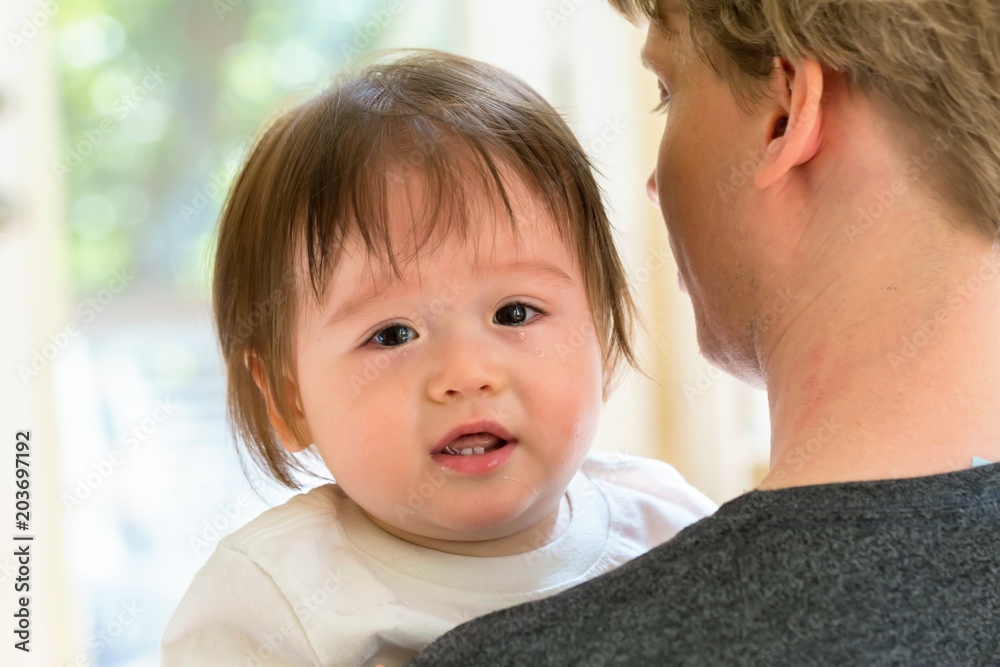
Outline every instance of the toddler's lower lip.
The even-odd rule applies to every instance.
[[[479,453],[475,453],[463,455],[450,454],[443,451],[432,455],[433,460],[442,467],[459,474],[472,475],[487,474],[502,466],[509,458],[516,446],[516,440],[510,440]]]

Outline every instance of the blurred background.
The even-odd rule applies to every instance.
[[[223,536],[291,495],[241,468],[224,412],[225,386],[209,314],[208,300],[214,231],[221,204],[252,136],[275,114],[321,89],[335,72],[383,48],[426,47],[454,51],[505,67],[539,90],[564,114],[599,168],[620,245],[649,331],[640,344],[651,380],[631,376],[608,403],[596,447],[665,459],[719,503],[752,488],[766,471],[768,430],[765,396],[721,374],[698,355],[690,304],[680,291],[662,220],[646,199],[645,182],[655,160],[663,118],[646,112],[658,102],[655,81],[637,63],[643,35],[600,0],[303,0],[292,4],[267,0],[7,0],[0,7],[0,367],[0,516],[9,516],[10,528],[0,533],[0,614],[15,610],[14,445],[17,430],[31,431],[31,654],[15,651],[9,633],[0,647],[2,665],[88,665],[142,667],[156,665],[159,637],[191,578]]]

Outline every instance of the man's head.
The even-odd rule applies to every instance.
[[[707,357],[748,381],[760,383],[767,350],[796,311],[796,302],[815,285],[831,285],[847,272],[854,278],[868,270],[850,263],[903,248],[921,230],[889,227],[887,220],[934,211],[938,219],[967,235],[995,238],[1000,218],[1000,9],[997,2],[855,0],[847,3],[816,0],[610,0],[626,16],[650,20],[643,57],[671,104],[650,189],[662,209],[682,279],[694,303],[700,343]],[[879,236],[891,228],[893,238]]]

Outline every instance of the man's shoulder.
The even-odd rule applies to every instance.
[[[1000,604],[1000,513],[995,499],[975,497],[957,507],[942,494],[914,494],[913,490],[928,490],[928,482],[838,485],[751,493],[726,503],[716,514],[692,526],[667,543],[609,573],[553,597],[493,614],[448,634],[423,654],[418,665],[588,664],[592,662],[632,664],[950,664],[1000,664],[1000,640],[995,632],[995,610]],[[896,505],[863,503],[886,496],[886,485],[896,497],[910,501]],[[972,511],[976,520],[958,520]],[[813,500],[821,511],[810,511]]]
[[[668,646],[680,656],[696,654],[699,635],[710,627],[715,634],[727,632],[722,626],[734,625],[715,616],[732,612],[741,590],[726,577],[720,582],[713,579],[734,562],[730,554],[714,553],[730,546],[719,538],[714,517],[708,517],[668,542],[610,572],[554,596],[491,614],[465,625],[437,640],[413,665],[451,665],[467,667],[494,665],[549,664],[667,664],[661,647]],[[643,646],[649,653],[648,659],[639,660]],[[708,660],[703,664],[722,664]]]

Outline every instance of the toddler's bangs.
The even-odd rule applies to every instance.
[[[562,122],[554,112],[547,114],[528,100],[506,99],[502,113],[492,114],[498,91],[481,89],[483,100],[469,100],[470,82],[455,84],[454,99],[440,80],[433,91],[417,90],[413,81],[403,82],[408,70],[396,62],[388,72],[372,72],[310,102],[293,126],[312,141],[308,147],[291,138],[290,151],[311,153],[312,163],[303,164],[293,237],[303,240],[308,276],[314,296],[321,297],[347,239],[360,239],[371,258],[382,260],[398,278],[401,264],[416,258],[408,254],[400,256],[390,233],[390,199],[401,191],[408,193],[415,232],[406,252],[419,253],[431,241],[457,233],[463,240],[480,241],[469,237],[469,227],[488,213],[507,219],[516,231],[510,186],[516,178],[554,220],[560,235],[579,254],[580,247],[574,242],[587,204],[584,194],[576,190],[573,175],[582,166],[571,159],[587,160],[581,150],[575,157],[571,146],[552,145],[553,128],[544,125]],[[429,86],[427,71],[420,72],[421,84]],[[302,132],[304,124],[318,130]]]

